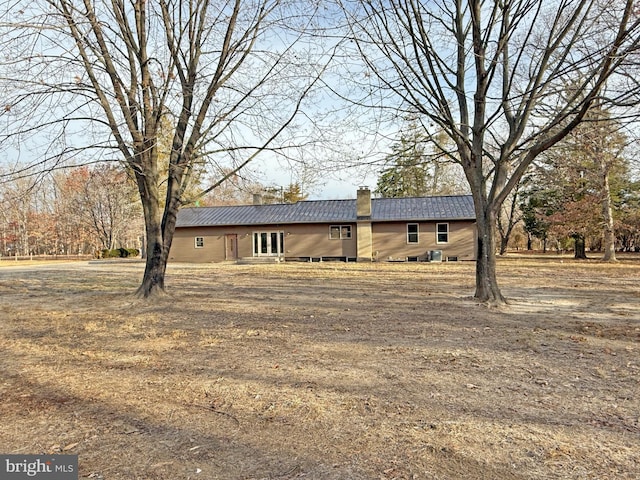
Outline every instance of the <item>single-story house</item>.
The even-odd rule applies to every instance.
[[[253,205],[184,208],[179,211],[169,261],[196,262],[211,262],[232,261],[248,257],[275,257],[281,260],[295,260],[318,261],[333,259],[350,261],[436,261],[475,260],[476,226],[472,196],[465,195],[401,198],[372,198],[369,188],[362,187],[357,191],[357,199],[304,201],[291,204],[273,204],[263,205],[255,201]]]

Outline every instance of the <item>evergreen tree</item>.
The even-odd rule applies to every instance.
[[[415,123],[411,121],[408,134],[402,134],[399,141],[392,145],[391,152],[385,159],[385,163],[390,166],[380,172],[375,192],[379,195],[387,198],[455,194],[466,193],[463,174],[457,165],[445,159],[443,149],[447,148],[449,140],[442,131],[431,139],[427,139]]]

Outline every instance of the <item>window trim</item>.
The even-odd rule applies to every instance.
[[[450,233],[449,223],[437,223],[436,226],[436,244],[447,244],[449,243],[449,239]],[[444,226],[446,227],[446,231],[440,231],[440,226]],[[441,240],[440,237],[442,235],[446,236],[446,240]]]
[[[329,240],[348,240],[352,238],[352,225],[329,225]],[[334,236],[334,230],[338,234]]]
[[[407,244],[416,245],[414,244],[419,244],[419,234],[420,230],[419,227],[419,223],[407,223],[407,235],[406,240]],[[410,232],[409,229],[411,226],[415,226],[415,232]],[[411,237],[415,235],[415,241],[411,241]]]
[[[263,231],[254,231],[252,234],[252,239],[253,257],[283,257],[285,254],[284,242],[285,244],[285,235],[283,230],[267,230]]]
[[[194,240],[194,248],[200,249],[198,248],[204,248],[204,237],[202,236],[196,236]]]

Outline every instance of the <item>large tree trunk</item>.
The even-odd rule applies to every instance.
[[[495,232],[496,212],[494,208],[483,200],[475,199],[476,204],[477,230],[476,290],[474,297],[480,301],[494,305],[504,304],[506,301],[502,294],[498,285],[496,271],[496,251]]]
[[[147,169],[147,174],[139,174],[136,169],[136,179],[142,202],[146,231],[146,264],[142,282],[136,292],[136,296],[146,298],[160,294],[164,294],[165,290],[164,280],[169,250],[165,246],[165,236],[163,231],[162,218],[159,197],[158,179],[151,172],[158,169]],[[147,159],[147,161],[154,161],[154,159]]]
[[[603,260],[612,262],[616,261],[615,245],[616,241],[612,208],[611,194],[610,189],[608,172],[604,161],[600,158],[600,165],[602,176],[602,203],[603,221],[604,227],[603,231],[604,241],[604,251]]]
[[[145,218],[147,251],[145,271],[142,282],[136,293],[138,297],[146,298],[165,293],[165,274],[176,223],[178,210],[181,204],[181,173],[178,171],[168,176],[166,196],[164,202],[164,211],[160,207],[158,181],[158,177],[151,174],[136,176],[137,181],[142,201]],[[156,149],[152,147],[147,149],[149,157],[145,160],[151,163],[157,162]],[[158,169],[147,169],[152,172]],[[180,164],[179,159],[174,162]],[[179,148],[174,145],[176,150]]]
[[[162,222],[156,220],[156,216],[153,222],[147,218],[147,232],[146,236],[147,246],[147,253],[145,270],[142,282],[136,293],[137,296],[145,298],[165,293],[165,286],[164,282],[167,264],[175,228],[179,203],[177,199],[170,203],[165,210]]]
[[[500,246],[500,255],[502,256],[506,255],[508,246],[510,231],[509,233],[505,235],[501,235]]]
[[[147,252],[145,269],[142,282],[136,292],[136,296],[146,298],[165,293],[165,286],[164,282],[168,255],[168,250],[164,248],[164,243],[160,221],[159,220],[151,224],[148,220],[146,223],[146,236]]]
[[[574,252],[574,259],[587,259],[586,250],[586,243],[584,235],[577,233],[573,235],[575,243]]]

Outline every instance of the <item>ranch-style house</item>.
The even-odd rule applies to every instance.
[[[258,198],[253,205],[183,208],[179,212],[169,259],[176,262],[211,262],[234,261],[248,258],[269,257],[279,261],[290,260],[321,261],[326,260],[361,261],[442,261],[475,260],[475,243],[476,233],[474,205],[470,195],[399,198],[372,198],[369,188],[361,187],[357,192],[357,199],[304,201],[291,204],[261,204]]]

